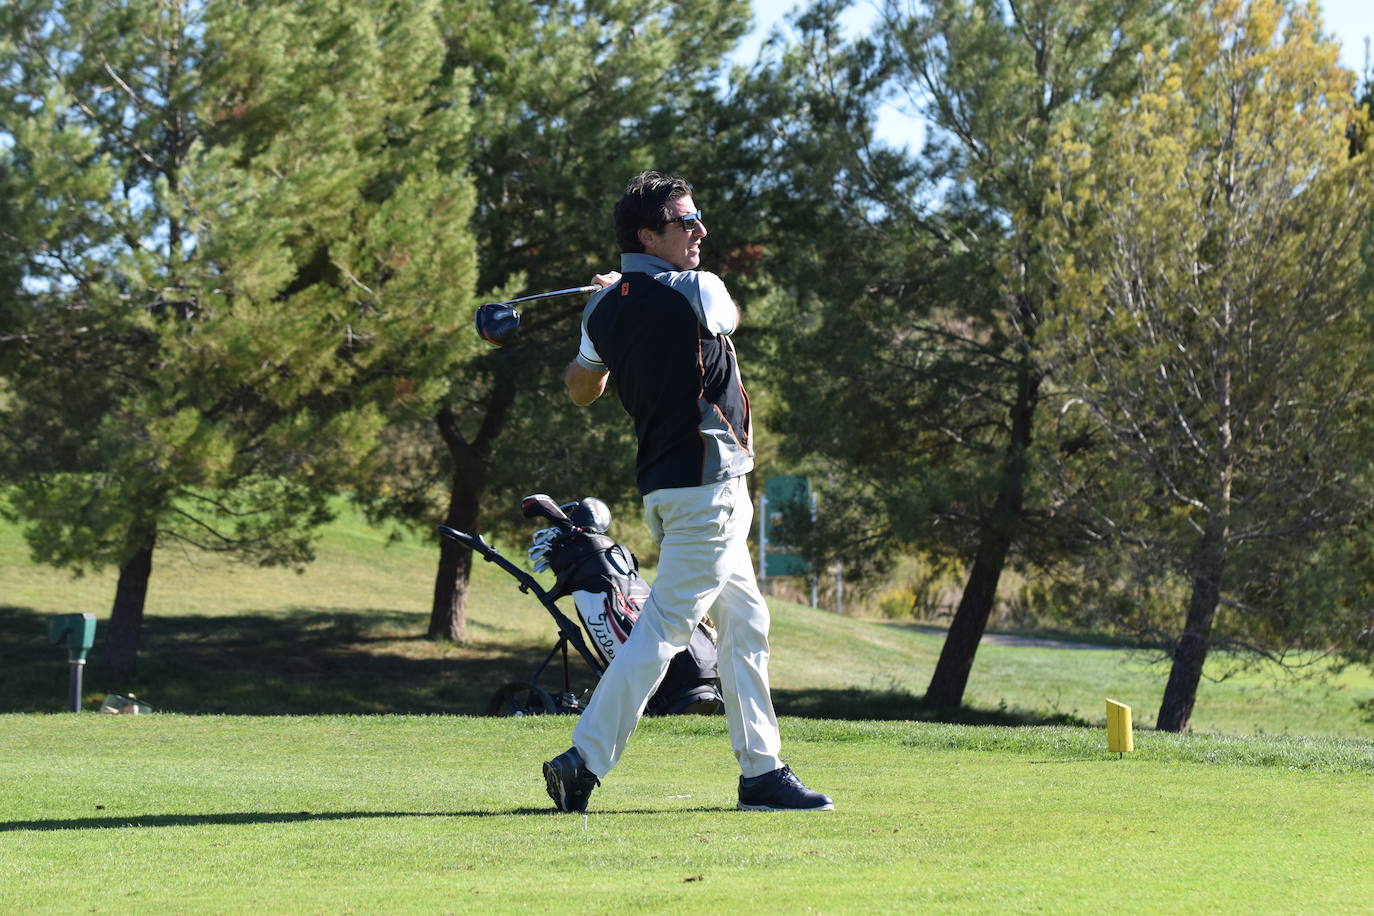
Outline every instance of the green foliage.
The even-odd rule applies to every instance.
[[[828,3],[798,21],[802,37],[775,77],[796,99],[796,139],[783,130],[785,174],[776,203],[782,227],[798,226],[778,275],[790,299],[779,305],[776,369],[784,405],[778,428],[786,432],[785,453],[826,480],[823,531],[815,537],[857,574],[885,568],[884,556],[901,549],[969,568],[948,654],[930,686],[942,705],[957,705],[1004,571],[1033,569],[1050,575],[1060,558],[1084,547],[1058,516],[1036,465],[1036,447],[1083,449],[1079,430],[1045,417],[1045,368],[1036,334],[1055,291],[1035,235],[1051,189],[1039,163],[1055,125],[1076,123],[1079,101],[1125,92],[1134,80],[1134,51],[1165,30],[1164,3],[1105,2],[1026,5],[993,2],[888,3],[883,13],[881,53],[871,42],[840,43]],[[911,112],[925,117],[927,144],[915,157],[873,145],[867,127],[883,90],[905,93]]]
[[[923,365],[915,350],[890,351],[909,337],[910,300],[935,282],[924,265],[946,247],[932,238],[922,212],[910,202],[924,192],[926,176],[910,158],[873,141],[872,126],[890,69],[871,41],[843,42],[837,17],[846,3],[819,4],[796,17],[797,40],[746,76],[733,100],[744,118],[757,122],[760,191],[755,208],[767,216],[758,238],[762,268],[775,289],[759,303],[764,336],[755,348],[768,367],[769,410],[759,418],[779,436],[780,462],[808,473],[821,491],[824,508],[814,525],[806,511],[784,519],[789,541],[805,545],[814,565],[826,568],[839,559],[854,583],[888,567],[896,551],[925,529],[933,491],[943,488],[950,472],[925,459],[916,443],[925,428],[920,402],[928,391],[911,383]],[[928,487],[892,484],[932,477]]]
[[[1352,117],[1350,75],[1336,64],[1335,46],[1321,40],[1319,23],[1302,4],[1214,3],[1191,15],[1186,40],[1173,49],[1142,52],[1144,84],[1131,100],[1097,106],[1114,131],[1086,138],[1065,126],[1053,145],[1057,185],[1045,236],[1062,292],[1051,329],[1059,355],[1053,373],[1068,415],[1092,430],[1111,457],[1059,455],[1063,498],[1110,551],[1088,575],[1107,590],[1187,584],[1188,595],[1221,583],[1214,641],[1280,655],[1293,646],[1358,648],[1368,619],[1362,609],[1369,575],[1361,533],[1373,499],[1368,469],[1371,372],[1370,297],[1359,289],[1361,244],[1374,209],[1369,155],[1349,159],[1344,133]],[[1156,625],[1176,640],[1183,621],[1144,620],[1126,603],[1126,618],[1142,630]]]
[[[685,152],[704,142],[683,112],[688,98],[707,90],[721,73],[720,60],[744,32],[749,4],[738,0],[685,4],[676,0],[530,3],[445,0],[443,14],[446,70],[471,73],[470,82],[455,90],[455,100],[471,109],[475,125],[462,150],[476,198],[471,224],[480,257],[479,291],[489,300],[577,285],[620,264],[611,226],[611,207],[635,170],[652,167],[689,171]],[[365,482],[360,497],[374,516],[403,519],[429,530],[438,507],[449,506],[448,522],[487,531],[514,531],[521,523],[517,500],[533,491],[547,492],[560,500],[596,494],[618,510],[636,512],[631,429],[613,395],[584,411],[568,404],[560,374],[576,351],[581,301],[565,299],[527,304],[517,340],[501,350],[466,352],[452,371],[454,383],[440,413],[441,438],[426,419],[396,426],[388,433],[386,473]],[[714,189],[706,179],[689,175],[705,191],[702,201],[710,213]]]
[[[785,452],[831,480],[825,516],[842,519],[819,540],[842,545],[846,528],[859,546],[845,561],[912,544],[950,558],[968,558],[994,521],[994,502],[1008,486],[1008,463],[1026,444],[1013,444],[1017,405],[1029,431],[1040,394],[1033,335],[1048,289],[1032,237],[1048,186],[1037,178],[1036,162],[1053,124],[1074,118],[1072,101],[1124,90],[1132,81],[1132,51],[1162,28],[1154,7],[1137,4],[1059,4],[1023,13],[1035,21],[1014,22],[999,3],[940,3],[888,9],[882,27],[885,55],[864,40],[847,47],[838,37],[834,4],[820,5],[797,22],[801,37],[771,76],[779,92],[796,101],[779,120],[778,247],[789,255],[773,263],[788,296],[779,302],[775,372],[784,397],[773,425],[786,433]],[[888,87],[905,92],[932,132],[919,160],[872,142],[873,113]],[[1016,523],[1014,563],[1035,563],[1062,550],[1033,477],[1027,479],[1029,509]],[[1076,431],[1034,425],[1035,433],[1056,442],[1074,438]]]
[[[23,259],[0,298],[8,328],[0,364],[9,386],[0,474],[9,489],[7,511],[26,524],[29,549],[43,562],[79,569],[120,567],[110,631],[110,666],[127,674],[134,666],[148,581],[156,545],[179,542],[265,564],[302,564],[312,558],[312,531],[328,517],[329,496],[373,471],[386,414],[427,413],[445,388],[443,368],[453,361],[450,299],[466,300],[476,272],[467,218],[473,204],[468,184],[456,169],[469,122],[466,109],[447,97],[462,75],[443,72],[437,9],[428,2],[357,4],[133,3],[118,5],[54,0],[6,7],[0,110],[10,143],[3,148],[6,207],[16,215],[6,246]]]
[[[425,5],[287,4],[271,16],[252,4],[35,4],[8,8],[4,108],[13,143],[6,151],[7,206],[20,213],[7,242],[26,257],[22,277],[3,290],[4,313],[13,330],[2,358],[13,396],[7,410],[6,470],[13,514],[29,523],[31,548],[46,562],[77,567],[121,564],[151,537],[174,539],[268,563],[300,563],[310,558],[309,531],[325,517],[328,492],[367,468],[385,412],[435,399],[434,382],[404,368],[450,348],[449,300],[471,283],[474,251],[464,225],[471,194],[452,170],[469,119],[463,107],[432,102],[440,55],[435,10]]]

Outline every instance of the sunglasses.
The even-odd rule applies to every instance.
[[[699,210],[670,219],[666,223],[680,222],[685,232],[690,234],[696,231],[698,227],[702,225],[703,210]]]

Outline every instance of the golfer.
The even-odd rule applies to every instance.
[[[730,337],[740,321],[738,312],[719,277],[697,269],[707,231],[688,185],[682,178],[651,171],[633,177],[614,210],[615,231],[622,254],[621,270],[596,277],[597,291],[584,310],[579,351],[563,376],[571,401],[583,407],[597,400],[612,379],[622,404],[633,419],[638,440],[637,482],[643,497],[646,522],[661,549],[657,577],[627,642],[618,650],[573,731],[573,747],[542,765],[549,794],[560,811],[585,812],[591,791],[614,768],[671,659],[686,646],[696,625],[710,612],[718,631],[718,664],[731,744],[740,768],[738,808],[749,810],[832,810],[831,798],[808,789],[780,759],[780,736],[767,681],[769,610],[759,590],[747,544],[753,513],[744,475],[753,468],[750,410]]]

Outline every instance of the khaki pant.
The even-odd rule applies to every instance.
[[[731,744],[743,776],[752,777],[780,768],[780,739],[768,683],[769,611],[759,590],[747,542],[754,512],[743,476],[717,484],[656,490],[644,496],[645,520],[661,548],[658,571],[643,610],[626,643],[618,649],[573,732],[573,742],[591,772],[602,778],[615,766],[671,659],[685,647],[694,628],[709,612],[718,631],[718,665]]]

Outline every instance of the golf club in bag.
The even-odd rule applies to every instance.
[[[534,494],[520,501],[524,517],[553,523],[534,533],[529,554],[536,572],[551,570],[557,578],[552,590],[545,590],[532,575],[519,568],[479,536],[441,525],[436,529],[443,538],[465,545],[515,578],[522,592],[532,593],[552,616],[558,630],[558,641],[526,681],[511,682],[495,692],[487,707],[488,715],[580,714],[586,704],[572,690],[568,651],[571,646],[599,679],[632,630],[651,588],[638,574],[638,562],[631,552],[605,535],[611,520],[607,505],[592,496],[560,506],[545,494]],[[720,692],[714,635],[703,622],[693,632],[688,645],[672,659],[665,677],[645,707],[648,715],[717,714],[724,710]],[[549,663],[562,653],[563,689],[556,696],[538,683]],[[560,609],[556,602],[564,597],[572,599],[578,624]]]

